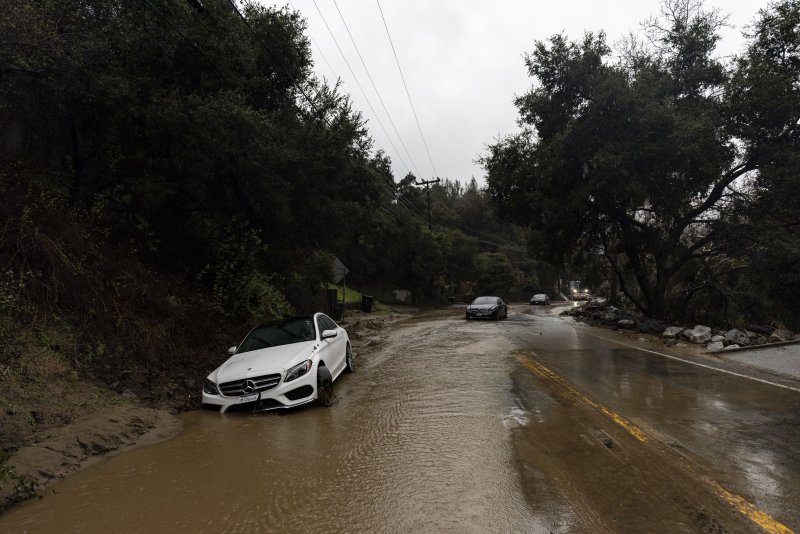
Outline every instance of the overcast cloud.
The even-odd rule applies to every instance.
[[[392,146],[361,93],[312,0],[291,0],[290,7],[301,11],[307,20],[317,75],[332,82],[341,77],[344,91],[351,95],[355,108],[363,112],[376,145],[391,157],[396,181],[410,171],[422,179],[434,178],[434,165],[439,177],[467,181],[473,176],[482,184],[484,172],[475,161],[493,139],[517,131],[514,95],[523,93],[532,85],[523,62],[523,53],[532,51],[534,42],[564,31],[572,40],[581,37],[584,31],[605,31],[611,44],[633,31],[639,31],[641,21],[660,12],[659,0],[623,0],[611,2],[568,0],[545,2],[514,0],[483,1],[473,0],[381,0],[381,5],[430,153],[430,160],[412,115],[376,0],[337,0],[338,6],[411,158],[406,155],[373,89],[332,0],[315,0],[397,151]],[[721,56],[741,52],[745,42],[740,31],[754,20],[758,10],[767,6],[767,1],[717,0],[707,2],[706,7],[717,7],[735,28],[725,31],[718,49]]]

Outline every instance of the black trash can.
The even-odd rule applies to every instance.
[[[373,301],[373,296],[366,295],[362,295],[362,311],[365,312],[370,312],[372,311]]]
[[[343,318],[344,303],[338,301],[334,303],[331,318],[335,321],[341,321]]]
[[[337,289],[325,289],[325,303],[327,314],[333,318],[334,314],[334,309],[338,299]]]

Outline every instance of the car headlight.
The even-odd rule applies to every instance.
[[[285,377],[284,382],[289,382],[301,377],[308,373],[311,369],[314,363],[310,360],[306,360],[306,361],[294,366],[288,370]]]
[[[495,305],[493,306],[489,309],[490,313],[491,311],[495,311],[498,307],[499,306]]]
[[[212,395],[218,395],[219,393],[218,389],[215,383],[208,379],[205,379],[203,386],[203,392]]]

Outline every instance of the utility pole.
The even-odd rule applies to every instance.
[[[440,179],[438,178],[434,180],[424,181],[419,182],[415,181],[415,185],[420,186],[425,186],[427,195],[427,202],[428,220],[429,230],[432,230],[432,221],[430,201],[430,184],[439,183]]]

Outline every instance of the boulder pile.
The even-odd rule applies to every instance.
[[[567,315],[591,325],[626,330],[636,330],[661,337],[665,345],[673,346],[686,342],[698,345],[705,345],[707,352],[725,351],[745,347],[780,342],[800,340],[800,334],[795,334],[785,329],[777,329],[772,327],[748,325],[743,329],[734,328],[726,330],[718,329],[703,325],[696,325],[691,328],[670,325],[658,320],[641,317],[603,302],[597,301],[590,301],[581,306],[562,312],[561,315]]]

